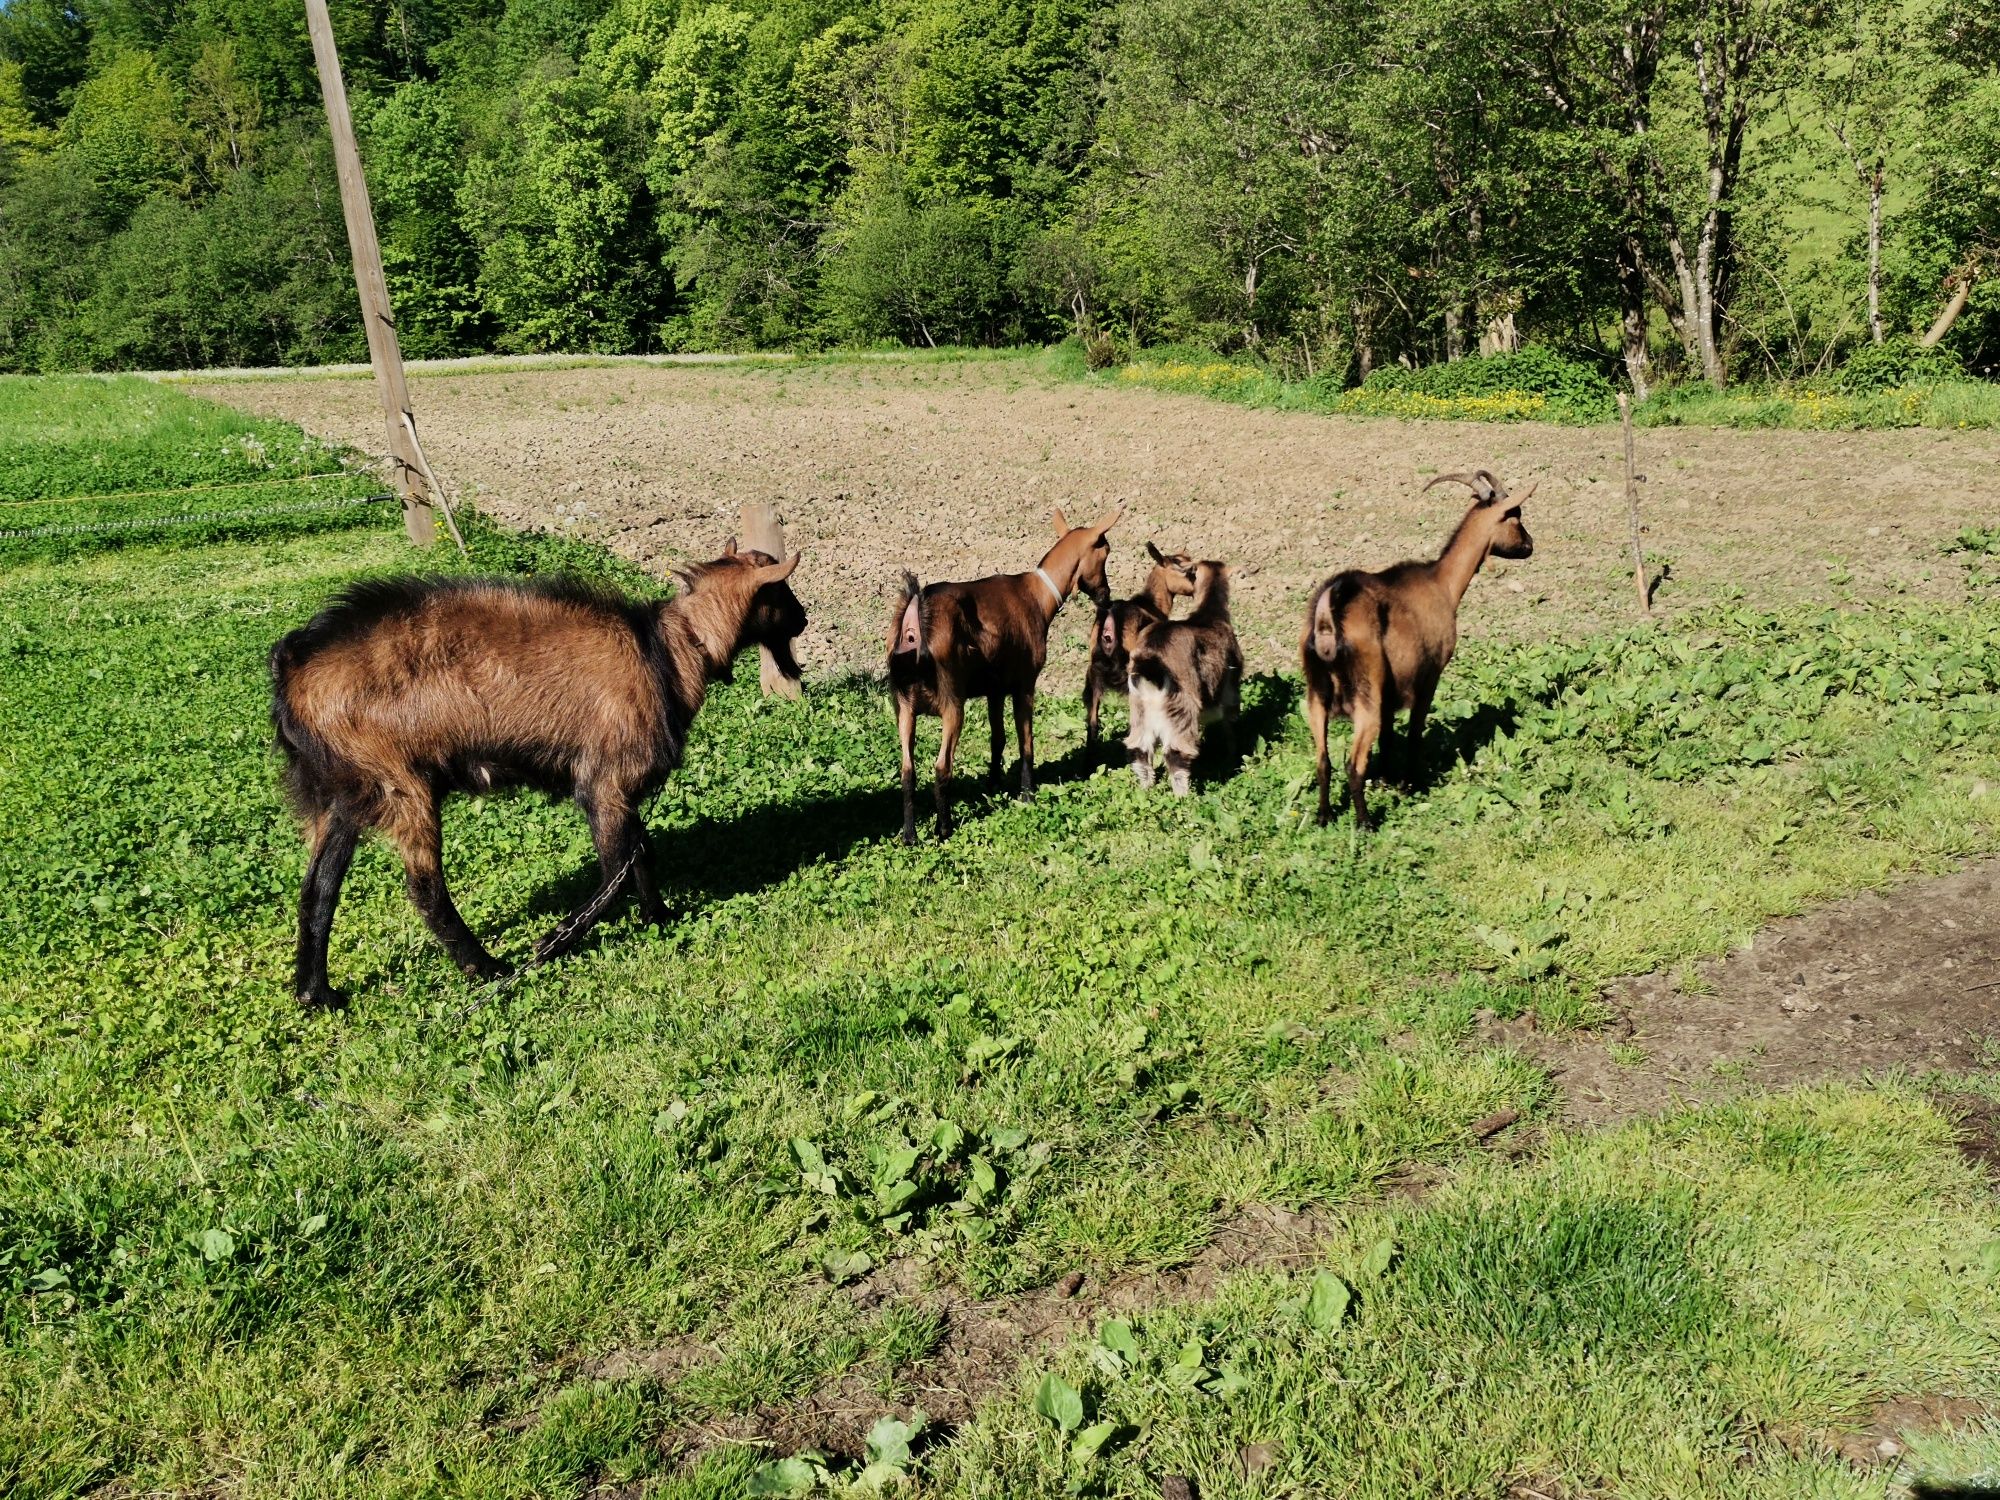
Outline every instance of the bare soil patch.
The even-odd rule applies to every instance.
[[[713,555],[746,500],[777,501],[806,560],[794,582],[813,620],[803,651],[809,669],[880,669],[895,571],[907,566],[925,580],[1028,569],[1048,544],[1051,506],[1093,515],[1116,499],[1129,503],[1115,542],[1111,582],[1123,594],[1141,582],[1146,538],[1240,565],[1233,599],[1252,670],[1291,666],[1306,592],[1330,572],[1436,552],[1463,507],[1462,491],[1420,488],[1436,472],[1486,465],[1516,487],[1541,481],[1527,516],[1538,550],[1529,562],[1496,565],[1474,588],[1463,619],[1468,634],[1530,639],[1624,624],[1633,614],[1617,429],[1403,421],[1246,410],[1198,397],[1052,381],[1023,361],[515,369],[423,377],[414,392],[428,452],[447,482],[468,485],[501,521],[586,535],[651,568]],[[1667,614],[1735,592],[1757,606],[1797,599],[1864,601],[1902,592],[1962,598],[1962,568],[1938,549],[1963,526],[1990,518],[2000,436],[1988,433],[1821,433],[1654,428],[1639,435],[1648,549],[1672,561],[1658,604]],[[380,454],[384,433],[370,382],[318,379],[195,383],[193,391]],[[1056,628],[1054,691],[1069,692],[1080,673],[1085,627],[1073,614]]]
[[[783,1407],[768,1407],[677,1431],[664,1440],[684,1468],[712,1449],[733,1444],[753,1445],[781,1456],[808,1449],[847,1459],[863,1456],[867,1431],[885,1411],[923,1410],[933,1431],[947,1431],[967,1421],[980,1403],[1012,1385],[1029,1356],[1052,1349],[1103,1319],[1212,1296],[1224,1278],[1242,1271],[1286,1269],[1315,1263],[1334,1225],[1329,1216],[1254,1205],[1228,1219],[1189,1264],[1166,1271],[1134,1272],[1100,1283],[1075,1271],[1047,1287],[996,1299],[974,1300],[953,1287],[927,1287],[918,1261],[892,1260],[848,1288],[858,1307],[869,1308],[889,1301],[936,1311],[942,1318],[944,1335],[928,1357],[900,1370],[861,1367]],[[611,1376],[685,1369],[687,1350],[679,1343],[657,1353],[627,1349],[594,1363],[589,1373]]]
[[[1682,1102],[1725,1098],[1833,1077],[1855,1078],[1892,1071],[1961,1073],[2000,1065],[2000,862],[1989,859],[1944,876],[1843,900],[1768,927],[1741,951],[1703,966],[1693,986],[1662,972],[1625,981],[1605,997],[1614,1015],[1608,1030],[1584,1036],[1543,1036],[1527,1021],[1482,1027],[1484,1039],[1510,1043],[1550,1069],[1564,1094],[1568,1119],[1593,1126],[1663,1110]],[[1970,1105],[1960,1127],[1968,1157],[2000,1152],[1997,1112]]]

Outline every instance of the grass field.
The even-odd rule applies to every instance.
[[[1248,685],[1248,753],[1180,804],[1084,762],[1072,683],[1044,701],[1039,799],[975,798],[950,843],[897,846],[893,733],[880,687],[859,677],[813,681],[800,704],[761,702],[749,662],[698,719],[685,764],[648,811],[673,928],[616,922],[579,958],[484,991],[460,982],[425,935],[385,849],[364,848],[334,932],[334,980],[357,996],[343,1015],[300,1015],[286,991],[301,847],[277,796],[263,656],[343,580],[411,563],[388,509],[357,508],[318,529],[233,527],[0,555],[0,1492],[695,1497],[863,1491],[905,1481],[930,1496],[1153,1495],[1176,1473],[1203,1495],[1880,1496],[1884,1482],[1837,1451],[1885,1398],[2000,1401],[2000,1195],[1952,1143],[1950,1100],[2000,1092],[2000,1074],[1818,1087],[1584,1135],[1559,1128],[1552,1080],[1517,1054],[1476,1043],[1478,1013],[1587,1028],[1604,980],[1720,952],[1802,904],[2000,848],[2000,621],[1978,581],[1955,604],[1709,610],[1659,630],[1465,652],[1445,683],[1420,791],[1382,796],[1380,834],[1314,828],[1295,682],[1265,675]],[[35,498],[219,481],[217,451],[315,452],[299,434],[156,389],[92,382],[7,382],[0,395],[40,466]],[[594,879],[581,817],[531,798],[453,803],[446,862],[467,920],[515,960]],[[1003,1359],[966,1350],[958,1307],[1022,1308],[1069,1275],[1133,1289],[1123,1312]],[[1307,1258],[1257,1257],[1212,1284],[1169,1280],[1254,1208],[1301,1212],[1315,1228]],[[655,583],[595,548],[475,526],[480,569],[587,571],[642,590]],[[1912,1462],[1939,1475],[1992,1462],[1991,1426],[1922,1433]],[[1533,1149],[1504,1159],[1480,1147],[1476,1124],[1515,1110]]]

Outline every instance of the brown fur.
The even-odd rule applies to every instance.
[[[475,978],[504,972],[464,924],[446,889],[441,863],[440,805],[447,793],[526,785],[576,799],[590,820],[602,868],[600,890],[538,945],[537,962],[565,953],[593,926],[630,873],[646,916],[658,922],[666,917],[645,859],[640,804],[679,763],[688,725],[737,652],[753,644],[768,648],[787,676],[798,677],[790,646],[807,622],[787,580],[798,558],[781,563],[760,552],[737,553],[733,541],[722,558],[684,573],[685,592],[669,603],[638,603],[564,582],[390,579],[357,585],[273,648],[274,714],[293,803],[305,824],[312,853],[301,902],[295,982],[303,1003],[338,1003],[326,973],[327,940],[341,884],[360,833],[378,829],[402,854],[410,897],[454,960]]]
[[[1122,514],[1122,506],[1090,526],[1072,527],[1059,509],[1052,516],[1059,539],[1040,561],[1056,592],[1034,572],[922,586],[908,573],[890,625],[888,673],[897,713],[904,812],[902,839],[915,842],[915,721],[920,714],[936,715],[943,722],[934,789],[939,834],[950,833],[950,777],[967,701],[986,697],[990,724],[990,779],[997,785],[1003,761],[1003,703],[1011,697],[1019,747],[1022,797],[1033,794],[1033,706],[1036,684],[1045,661],[1047,632],[1061,603],[1076,589],[1099,595],[1105,592],[1106,533]]]
[[[1197,564],[1193,610],[1185,621],[1156,620],[1141,627],[1131,654],[1131,726],[1126,743],[1132,767],[1142,786],[1152,786],[1156,751],[1164,751],[1171,785],[1177,797],[1187,795],[1204,725],[1220,721],[1232,740],[1239,709],[1243,656],[1230,619],[1228,565],[1211,560]]]
[[[1187,553],[1162,554],[1150,540],[1146,547],[1155,564],[1141,590],[1127,600],[1112,602],[1106,599],[1098,604],[1084,691],[1087,749],[1094,755],[1099,739],[1101,701],[1106,694],[1126,694],[1131,652],[1144,625],[1171,618],[1173,599],[1194,593],[1196,561]]]
[[[1512,498],[1486,470],[1469,475],[1441,475],[1424,487],[1446,482],[1467,483],[1477,496],[1437,560],[1401,562],[1381,572],[1345,571],[1319,586],[1311,596],[1301,645],[1308,721],[1317,758],[1319,823],[1331,820],[1328,732],[1331,716],[1348,716],[1354,731],[1348,762],[1348,792],[1360,827],[1371,826],[1363,790],[1369,755],[1380,733],[1404,708],[1409,710],[1408,740],[1419,747],[1438,680],[1456,650],[1456,611],[1473,577],[1489,555],[1522,560],[1532,555],[1532,539],[1521,520],[1521,508],[1535,486]]]

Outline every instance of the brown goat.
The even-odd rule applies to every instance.
[[[647,862],[640,804],[680,762],[689,723],[739,650],[765,647],[784,678],[800,676],[791,646],[807,619],[787,581],[798,561],[738,550],[732,540],[723,557],[680,574],[685,590],[669,602],[635,602],[569,582],[399,578],[355,584],[273,648],[274,716],[292,805],[306,824],[311,853],[301,901],[294,987],[302,1004],[338,1004],[327,974],[327,942],[341,887],[361,832],[378,828],[401,853],[411,900],[454,961],[469,976],[488,979],[505,972],[464,923],[446,888],[441,861],[440,805],[447,793],[525,785],[574,799],[588,817],[601,866],[599,890],[537,945],[536,963],[569,951],[595,924],[630,874],[644,915],[658,924],[667,916]]]
[[[1347,571],[1320,585],[1311,596],[1301,646],[1308,720],[1317,759],[1319,823],[1331,821],[1328,721],[1335,714],[1347,716],[1354,725],[1346,778],[1358,826],[1370,827],[1363,787],[1370,753],[1380,733],[1405,707],[1409,710],[1408,740],[1420,746],[1439,677],[1454,653],[1457,640],[1456,611],[1471,581],[1489,555],[1521,560],[1532,556],[1533,542],[1522,521],[1522,506],[1536,486],[1512,498],[1487,470],[1439,476],[1423,488],[1446,482],[1467,484],[1477,497],[1435,561],[1405,561],[1379,572]]]
[[[1033,794],[1033,707],[1036,684],[1045,661],[1047,632],[1060,606],[1079,588],[1096,596],[1106,591],[1107,532],[1122,515],[1122,505],[1091,525],[1073,528],[1058,508],[1052,517],[1059,539],[1031,572],[920,586],[908,572],[890,625],[888,675],[895,701],[901,756],[904,843],[915,842],[915,725],[918,714],[934,714],[943,722],[934,786],[938,832],[950,834],[950,777],[967,701],[982,696],[987,699],[990,731],[990,781],[999,783],[1003,757],[1003,702],[1011,697],[1019,747],[1022,797]]]
[[[1141,590],[1126,600],[1111,602],[1107,593],[1098,603],[1084,690],[1087,748],[1094,758],[1099,738],[1101,701],[1106,694],[1124,695],[1127,691],[1131,651],[1142,625],[1171,618],[1172,599],[1194,593],[1196,561],[1187,553],[1162,554],[1150,540],[1145,546],[1155,564]]]
[[[1239,711],[1243,656],[1229,613],[1229,567],[1213,559],[1197,564],[1193,610],[1184,621],[1157,620],[1142,626],[1131,654],[1130,680],[1131,724],[1126,743],[1132,768],[1141,785],[1149,788],[1154,782],[1156,750],[1164,750],[1171,785],[1176,797],[1190,792],[1192,768],[1199,754],[1201,731],[1206,724],[1222,722],[1233,743],[1235,722]]]

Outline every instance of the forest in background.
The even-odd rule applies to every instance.
[[[1661,383],[1796,379],[1931,335],[1957,368],[1988,376],[2000,361],[2000,18],[1975,0],[820,0],[332,0],[405,352],[420,356],[495,351],[629,352],[1029,342],[1076,334],[1104,355],[1174,340],[1260,356],[1285,375],[1354,383],[1372,370],[1542,344],[1645,393]],[[321,362],[364,354],[324,124],[300,0],[0,0],[0,369],[44,370]]]

